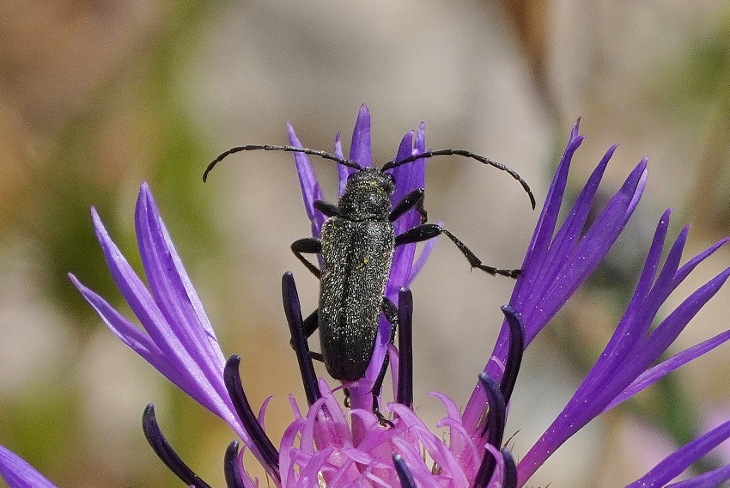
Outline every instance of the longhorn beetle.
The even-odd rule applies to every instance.
[[[516,278],[521,270],[500,269],[486,265],[451,232],[438,224],[427,223],[427,214],[423,206],[424,188],[415,189],[394,205],[389,200],[395,189],[394,177],[386,171],[423,158],[453,155],[468,157],[507,172],[520,183],[535,208],[535,199],[527,183],[513,170],[502,164],[465,150],[447,149],[428,151],[399,160],[388,161],[381,168],[367,167],[324,151],[286,145],[244,145],[227,150],[210,163],[203,174],[204,182],[215,166],[226,157],[237,152],[255,150],[298,152],[323,158],[356,170],[348,177],[344,192],[336,205],[319,200],[313,206],[328,218],[322,226],[320,238],[303,238],[292,243],[291,250],[307,269],[320,279],[319,307],[304,322],[305,334],[309,336],[319,327],[321,354],[310,352],[313,358],[323,361],[329,374],[335,379],[347,382],[359,380],[364,376],[373,354],[381,310],[392,326],[390,341],[394,341],[397,325],[397,307],[384,294],[395,247],[424,241],[444,234],[456,245],[472,266],[490,274]],[[394,231],[393,222],[413,208],[421,215],[421,224],[397,236]],[[384,425],[389,423],[379,411],[378,398],[388,363],[387,354],[373,388],[373,411]],[[304,253],[321,254],[321,270],[304,257]]]

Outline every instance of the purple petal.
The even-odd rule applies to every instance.
[[[315,209],[313,205],[315,200],[322,200],[323,196],[315,174],[307,155],[302,153],[293,152],[295,163],[300,182],[306,214],[311,223],[313,237],[319,237],[321,232],[321,226],[325,219],[324,215]],[[297,147],[303,147],[296,135],[292,126],[287,124],[289,140],[291,145]]]
[[[295,442],[301,429],[306,422],[304,418],[298,417],[295,421],[290,424],[284,432],[281,439],[279,460],[280,466],[280,473],[282,481],[282,486],[287,487],[293,485],[289,478],[294,478],[295,457],[300,455],[301,451],[294,446]]]
[[[302,472],[299,480],[298,485],[304,487],[311,486],[313,487],[319,485],[318,477],[331,454],[333,450],[330,448],[326,448],[315,453]]]
[[[96,211],[92,207],[92,215],[96,234],[106,258],[109,269],[117,286],[162,356],[168,361],[178,362],[173,366],[178,372],[170,379],[180,386],[185,385],[189,389],[183,390],[212,411],[219,413],[215,406],[220,400],[220,395],[210,391],[196,379],[203,376],[190,373],[198,369],[196,364],[187,354],[183,345],[176,336],[176,332],[165,319],[151,295],[109,236]],[[109,325],[114,324],[120,332],[125,326],[107,311],[102,317]],[[187,373],[188,381],[181,380],[180,376]],[[104,309],[103,304],[97,301],[100,311]],[[219,399],[214,400],[208,395],[211,394]],[[85,297],[90,298],[88,292]]]
[[[730,268],[724,271],[693,293],[676,309],[645,339],[645,335],[657,310],[675,286],[673,276],[677,269],[685,234],[684,230],[678,238],[655,285],[643,302],[638,305],[634,299],[630,304],[653,311],[649,313],[627,311],[624,318],[628,317],[626,323],[617,327],[607,347],[561,413],[525,456],[520,464],[520,479],[526,480],[561,444],[601,412],[629,387],[667,348],[707,301],[717,292],[730,275]],[[657,233],[661,234],[666,221],[658,227]],[[657,376],[661,371],[655,370],[652,375]],[[684,356],[685,362],[692,359]],[[653,246],[658,255],[660,250]]]
[[[370,115],[367,107],[364,103],[360,108],[353,133],[351,147],[349,155],[349,159],[357,163],[363,167],[372,167],[370,124]]]
[[[431,458],[447,473],[454,479],[453,486],[468,486],[468,481],[465,476],[458,459],[454,455],[445,445],[440,438],[433,434],[418,416],[410,409],[404,406],[397,404],[390,404],[389,406],[398,416],[410,433],[413,433]],[[392,442],[395,442],[398,437],[394,437]]]
[[[730,480],[730,464],[726,465],[690,479],[667,485],[666,488],[716,488],[722,486],[725,481]]]
[[[223,356],[212,328],[160,216],[148,187],[143,183],[137,204],[136,225],[141,256],[153,293],[149,291],[110,238],[96,211],[92,210],[95,231],[117,286],[144,328],[146,335],[123,317],[98,295],[81,284],[75,277],[71,276],[73,283],[115,334],[175,384],[197,401],[227,422],[256,456],[261,458],[234,411],[223,383]]]
[[[386,295],[393,300],[397,299],[398,289],[409,284],[409,279],[413,273],[413,263],[416,247],[415,243],[397,247],[394,253],[393,261],[386,291]],[[392,174],[396,183],[396,190],[391,200],[395,204],[401,201],[407,194],[416,189],[425,187],[425,159],[419,160],[403,165],[392,170]],[[413,132],[407,133],[402,140],[396,158],[402,159],[425,151],[425,126],[422,122],[416,135],[415,147],[412,146]],[[396,235],[400,234],[414,227],[420,223],[420,215],[412,208],[394,223],[394,228]]]
[[[683,472],[696,461],[706,454],[715,447],[730,437],[730,420],[699,438],[692,441],[667,457],[642,478],[627,486],[627,488],[636,488],[661,487]]]
[[[658,261],[661,257],[669,221],[669,213],[665,212],[657,227],[654,238],[635,292],[624,314],[603,351],[576,394],[584,397],[607,393],[601,385],[609,382],[614,374],[626,360],[627,355],[636,348],[638,343],[643,339],[655,315],[657,309],[664,301],[666,297],[656,297],[652,300],[647,299],[652,293],[651,286],[656,273]],[[668,274],[666,270],[674,273],[676,266],[665,266],[661,273],[664,278],[658,281],[666,282]],[[676,254],[677,249],[681,252],[681,246],[677,246],[678,241],[682,245],[684,238],[675,242],[675,262],[678,258]],[[581,391],[592,388],[598,391]],[[645,302],[649,302],[649,306],[645,306]]]
[[[185,376],[180,374],[175,368],[171,366],[155,343],[146,335],[109,305],[103,298],[85,286],[73,275],[69,273],[69,278],[87,301],[98,314],[113,333],[121,340],[166,377],[184,391],[195,391],[194,386],[190,384]]]
[[[606,411],[621,403],[632,396],[653,384],[667,374],[675,370],[730,340],[730,330],[728,330],[681,352],[644,372],[610,403],[606,407],[603,411]]]
[[[601,262],[623,229],[637,204],[646,182],[646,164],[643,160],[629,176],[623,186],[607,205],[569,254],[559,255],[550,253],[550,259],[561,263],[560,269],[552,276],[552,280],[546,288],[533,288],[529,294],[523,295],[528,302],[522,307],[512,305],[522,313],[526,324],[533,324],[525,331],[526,346],[530,342]],[[539,302],[531,307],[529,303],[534,296],[539,297]]]
[[[430,256],[437,241],[437,239],[429,239],[423,246],[410,271],[410,273],[405,281],[404,287],[405,286],[409,288],[415,278],[420,272]],[[436,225],[443,225],[443,221],[438,221]]]
[[[698,255],[693,258],[679,269],[675,276],[675,280],[680,282],[699,264],[725,244],[730,240],[730,238],[723,238]]]
[[[641,302],[649,295],[657,272],[662,255],[669,225],[670,220],[671,210],[667,210],[660,219],[654,234],[654,237],[651,245],[634,293],[627,307],[627,318],[622,318],[617,327],[617,331],[624,332],[626,327],[628,327],[641,306]],[[620,333],[613,335],[620,336]],[[628,316],[629,312],[633,315]]]
[[[730,276],[730,267],[698,289],[678,307],[652,332],[650,336],[635,352],[634,357],[628,359],[633,368],[627,368],[626,375],[635,377],[659,358],[675,340],[689,322],[707,302],[715,295]]]
[[[583,140],[576,136],[576,127],[552,185],[531,244],[524,262],[525,273],[518,281],[509,304],[522,314],[525,327],[525,348],[600,263],[623,229],[638,203],[646,183],[646,160],[640,162],[582,237],[575,242],[574,235],[585,213],[584,206],[593,199],[594,190],[590,189],[583,192],[557,234],[574,243],[569,247],[560,242],[551,241],[567,177],[567,170],[573,153]],[[508,327],[504,323],[490,360],[484,370],[490,377],[500,380],[502,375],[501,366],[506,358],[509,340]],[[473,432],[486,407],[483,387],[477,385],[465,409],[465,423]],[[600,164],[589,180],[588,186],[593,189],[599,182],[602,171]],[[601,164],[605,164],[612,153],[610,149]],[[572,230],[563,231],[566,226]]]
[[[319,382],[319,387],[323,394],[322,415],[318,420],[318,425],[315,434],[318,443],[323,443],[323,445],[330,445],[336,447],[352,447],[352,442],[346,418],[337,400],[332,394],[331,390],[325,381],[320,379]]]
[[[423,186],[423,181],[418,182],[418,176],[414,172],[410,166],[417,163],[413,162],[396,168],[390,171],[396,183],[395,191],[391,198],[391,203],[394,205],[399,202],[412,190]],[[413,144],[414,131],[410,131],[402,138],[395,160],[404,159],[414,153]],[[407,226],[403,221],[407,221],[412,211],[410,211],[400,218],[394,223],[396,234],[401,233],[414,225]],[[422,180],[424,175],[421,174]]]
[[[0,445],[0,475],[8,484],[10,488],[55,488],[55,485],[49,481],[24,460],[13,452]]]
[[[350,173],[349,168],[341,164],[337,164],[338,176],[339,183],[338,192],[338,196],[341,197],[344,193],[346,187],[347,179]],[[342,132],[338,131],[335,137],[334,150],[334,154],[338,157],[344,159],[342,148],[341,137],[341,133]]]
[[[417,481],[425,488],[441,488],[444,486],[438,482],[431,471],[422,460],[421,453],[418,449],[412,446],[399,438],[394,438],[393,443],[404,460],[413,478]],[[460,486],[453,483],[451,486]],[[463,486],[468,486],[468,484],[464,484]]]
[[[578,134],[580,119],[572,128],[568,143],[552,181],[523,263],[523,267],[527,276],[520,276],[515,287],[510,304],[523,314],[524,310],[516,303],[518,298],[527,291],[535,289],[535,281],[538,277],[537,272],[546,260],[552,238],[554,234],[561,208],[572,158],[574,154],[586,137]],[[486,412],[487,405],[485,392],[481,382],[477,382],[476,386],[464,410],[463,420],[469,431],[474,432],[479,421]],[[497,364],[504,364],[508,348],[509,338],[508,325],[504,322],[489,361],[484,371],[494,378],[501,378],[502,372]],[[528,263],[535,263],[535,270],[530,277],[530,273]]]
[[[584,231],[587,220],[594,205],[595,197],[606,168],[617,146],[612,146],[606,153],[592,173],[562,225],[552,240],[548,256],[558,256],[569,255],[571,250],[579,241]],[[532,259],[526,260],[525,265],[525,273],[528,277],[534,274],[543,275],[543,267],[552,267],[559,266],[560,262],[553,261],[541,262]],[[546,275],[552,275],[548,271]]]
[[[192,358],[208,378],[219,378],[225,361],[216,336],[208,318],[177,253],[147,185],[143,183],[137,205],[136,225],[138,245],[148,281],[156,302],[170,324],[176,324],[177,335],[184,343]]]
[[[572,129],[568,144],[550,186],[544,205],[527,251],[524,263],[530,262],[543,263],[548,252],[558,219],[567,182],[572,157],[586,137],[578,134],[579,120]],[[514,292],[516,294],[522,286],[527,286],[518,282]]]
[[[606,405],[614,402],[617,395],[638,377],[663,354],[684,328],[709,299],[714,296],[730,275],[730,268],[711,280],[691,295],[645,338],[646,332],[659,307],[667,297],[669,290],[666,295],[657,298],[657,302],[650,307],[653,313],[645,316],[634,317],[633,321],[624,328],[619,327],[614,333],[606,349],[594,366],[586,379],[593,385],[594,391],[577,392],[576,396],[585,398],[590,397],[595,405],[605,401]],[[610,347],[611,344],[626,337],[636,337],[629,347],[622,348]],[[608,357],[611,361],[602,361]]]

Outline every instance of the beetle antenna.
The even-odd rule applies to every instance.
[[[217,164],[229,155],[242,151],[255,150],[278,151],[282,151],[302,153],[309,155],[318,156],[324,159],[330,160],[342,165],[348,167],[358,170],[364,170],[361,166],[355,162],[348,159],[340,158],[333,154],[324,151],[287,145],[245,145],[232,148],[221,154],[208,165],[203,174],[203,182],[207,180],[208,175]]]
[[[451,156],[453,155],[466,157],[474,159],[482,163],[489,165],[506,172],[519,182],[529,197],[534,210],[536,203],[535,198],[527,182],[514,170],[501,163],[490,160],[485,157],[466,150],[456,149],[441,149],[439,150],[427,151],[422,153],[410,156],[400,160],[390,160],[381,167],[381,171],[384,171],[395,168],[407,163],[413,162],[419,159],[426,158],[430,158],[436,156]]]

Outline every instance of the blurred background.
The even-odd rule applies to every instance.
[[[67,280],[68,271],[121,307],[92,230],[88,207],[95,204],[116,242],[136,266],[139,262],[133,228],[134,203],[141,180],[149,182],[180,253],[210,315],[226,355],[241,354],[244,386],[255,409],[271,394],[266,423],[276,445],[291,416],[287,394],[305,400],[281,307],[281,273],[294,271],[306,311],[316,307],[317,283],[288,250],[291,242],[309,232],[291,156],[284,154],[242,154],[225,161],[204,185],[200,178],[205,165],[224,149],[244,143],[286,143],[285,121],[291,122],[305,146],[331,151],[335,132],[341,129],[346,149],[359,106],[366,102],[371,110],[374,157],[379,164],[393,157],[403,134],[427,121],[427,146],[466,148],[512,166],[530,183],[540,206],[571,127],[579,116],[587,139],[574,160],[572,180],[577,191],[610,144],[621,142],[602,187],[608,197],[643,156],[650,155],[649,182],[643,201],[606,265],[529,348],[513,400],[507,432],[517,458],[524,454],[564,405],[604,345],[630,296],[657,220],[666,207],[674,207],[674,230],[692,221],[688,255],[730,233],[730,11],[726,1],[532,1],[426,0],[223,2],[32,0],[0,3],[0,442],[24,457],[60,487],[178,486],[147,445],[140,428],[144,405],[155,402],[160,425],[186,461],[208,482],[223,486],[222,455],[232,435],[224,424],[179,392],[110,333]],[[709,428],[713,420],[730,418],[727,352],[725,348],[697,361],[658,387],[600,418],[563,446],[529,483],[533,486],[623,486],[640,476],[671,450]],[[438,389],[464,405],[492,348],[513,281],[472,273],[454,246],[444,238],[413,287],[415,302],[416,407],[433,425],[444,412],[426,392]],[[507,176],[468,160],[444,159],[428,165],[426,203],[431,221],[441,220],[487,263],[505,268],[519,267],[537,217],[518,185]],[[673,347],[679,351],[727,328],[727,288],[707,306]],[[729,263],[726,250],[698,269],[696,279],[678,291],[674,304]],[[335,172],[331,162],[314,161],[329,200],[336,198]]]

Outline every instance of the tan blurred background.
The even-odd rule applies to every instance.
[[[207,481],[222,487],[222,454],[233,433],[181,394],[110,334],[66,280],[68,270],[118,305],[120,301],[93,236],[87,207],[96,205],[117,242],[136,265],[138,261],[133,232],[134,199],[141,180],[148,181],[227,354],[241,354],[245,388],[254,407],[273,394],[266,421],[276,445],[291,415],[286,396],[291,392],[304,401],[280,303],[280,276],[294,270],[306,310],[316,307],[317,283],[289,253],[289,243],[309,232],[290,155],[240,154],[219,167],[205,186],[200,178],[207,161],[229,147],[243,143],[285,143],[285,121],[291,121],[305,146],[330,150],[335,132],[341,130],[346,148],[360,103],[371,107],[374,156],[381,163],[393,157],[402,134],[426,120],[429,148],[464,147],[512,166],[529,181],[540,203],[575,118],[588,138],[574,163],[574,183],[581,184],[611,143],[622,143],[606,178],[605,192],[613,191],[642,156],[651,156],[648,193],[608,264],[528,351],[515,394],[507,432],[519,458],[562,408],[619,318],[661,211],[673,205],[675,223],[694,222],[689,246],[696,251],[728,233],[730,121],[730,10],[725,2],[556,1],[337,1],[213,2],[31,0],[0,5],[0,442],[27,458],[58,486],[177,486],[147,446],[140,429],[143,406],[154,401],[162,427],[190,465]],[[533,486],[622,486],[645,472],[670,445],[707,429],[704,422],[730,405],[726,351],[708,356],[656,390],[596,421],[570,442],[530,481]],[[443,241],[415,283],[416,406],[433,424],[443,412],[424,393],[439,389],[464,404],[489,354],[500,323],[498,306],[508,300],[512,282],[470,273],[466,262],[448,241]],[[427,206],[431,220],[441,220],[489,264],[518,267],[536,219],[518,185],[504,175],[466,160],[432,162],[427,171]],[[725,290],[679,340],[684,348],[728,327],[726,305],[730,292]],[[315,164],[330,200],[336,195],[334,167],[318,160]],[[705,280],[730,262],[726,252],[698,271]]]

